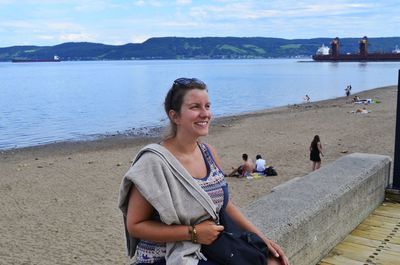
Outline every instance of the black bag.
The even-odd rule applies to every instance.
[[[254,233],[241,230],[226,213],[224,208],[221,208],[219,217],[220,219],[220,224],[224,226],[224,230],[212,244],[208,245],[202,245],[202,251],[205,256],[213,261],[223,265],[266,265],[267,263],[268,249],[266,244],[259,236]]]
[[[265,174],[268,176],[276,176],[278,175],[275,169],[271,166],[269,166],[269,167],[265,169]]]

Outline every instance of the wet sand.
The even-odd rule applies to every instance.
[[[118,190],[121,178],[128,168],[135,153],[147,143],[159,141],[158,137],[148,138],[109,137],[98,141],[54,144],[45,146],[0,152],[0,236],[0,264],[126,264],[122,218],[117,206]],[[358,93],[361,98],[373,98],[382,103],[364,106],[371,112],[367,114],[350,113],[363,106],[351,103],[351,99],[341,98],[284,107],[215,120],[206,141],[216,149],[222,163],[223,170],[228,173],[241,162],[241,153],[247,153],[254,161],[257,154],[261,154],[278,172],[278,176],[251,180],[234,178],[228,178],[232,200],[240,207],[244,207],[255,199],[268,193],[275,186],[295,177],[303,176],[310,172],[311,166],[308,149],[314,134],[320,135],[325,157],[322,158],[322,166],[344,155],[356,152],[380,154],[387,155],[393,158],[397,91],[397,87],[386,87]]]

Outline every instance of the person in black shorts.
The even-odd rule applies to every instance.
[[[321,159],[320,155],[323,156],[324,156],[322,150],[322,146],[321,144],[319,135],[315,135],[313,141],[312,140],[309,150],[310,148],[310,159],[312,162],[312,169],[313,171],[319,169],[321,164]]]

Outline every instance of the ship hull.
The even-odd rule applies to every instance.
[[[364,56],[357,54],[341,54],[336,56],[328,55],[313,55],[313,57],[312,57],[314,61],[320,61],[324,62],[325,61],[330,62],[335,61],[340,62],[344,62],[348,61],[349,62],[370,61],[400,61],[400,53],[368,53],[368,54]]]

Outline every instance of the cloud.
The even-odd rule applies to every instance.
[[[80,1],[75,5],[74,9],[80,12],[97,12],[111,9],[116,8],[120,8],[121,5],[119,4],[115,4],[110,2],[112,1],[94,0],[87,0],[85,1]]]
[[[55,40],[55,36],[53,35],[37,35],[38,39],[40,39],[48,41],[51,40],[49,41]]]
[[[179,5],[188,5],[192,4],[192,1],[190,0],[176,0],[176,4]]]
[[[134,4],[135,5],[140,6],[144,6],[145,5],[145,1],[143,0],[137,0],[139,1],[135,1]]]
[[[84,27],[78,24],[69,22],[58,21],[48,21],[44,22],[44,21],[40,23],[43,25],[45,25],[50,29],[58,31],[73,31],[82,30]]]
[[[163,6],[163,3],[161,1],[153,0],[138,0],[134,2],[134,5],[139,6],[144,6],[159,7]]]
[[[6,21],[0,22],[0,26],[3,27],[14,29],[29,29],[35,28],[35,25],[30,22],[23,20],[10,20]]]
[[[85,33],[71,33],[67,34],[62,34],[56,38],[60,41],[65,42],[78,42],[87,41],[92,42],[96,41],[96,39],[93,35]]]

